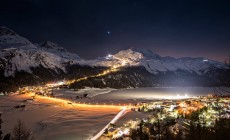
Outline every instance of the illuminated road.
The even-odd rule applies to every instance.
[[[126,113],[127,107],[123,107],[121,111],[106,125],[103,129],[92,138],[89,140],[96,140],[103,134],[110,124],[113,124],[121,117]]]
[[[121,108],[121,110],[107,125],[99,132],[92,138],[89,140],[96,140],[103,134],[110,124],[113,124],[124,115],[129,108],[130,107],[125,106],[121,107],[122,106],[110,105],[95,105],[83,104],[75,103],[70,100],[65,99],[55,98],[50,97],[38,96],[41,98],[51,100],[58,101],[63,103],[67,105],[69,104],[67,103],[72,103],[70,104],[74,106],[77,105],[75,106],[91,107],[110,107],[115,108],[113,107],[120,108]]]
[[[68,85],[69,85],[75,82],[79,82],[87,79],[90,78],[103,76],[117,71],[120,69],[117,69],[121,66],[114,66],[112,67],[111,68],[100,73],[96,75],[92,75],[87,77],[79,78],[80,79],[70,80],[66,82]]]
[[[46,96],[36,95],[36,98],[43,99],[45,99],[53,101],[59,102],[65,105],[69,105],[75,107],[73,106],[79,107],[77,106],[86,107],[94,107],[109,108],[114,108],[123,109],[123,106],[119,105],[105,104],[95,104],[87,103],[89,104],[85,103],[77,103],[71,100],[59,98],[50,97]],[[34,94],[30,94],[30,96],[34,96]]]

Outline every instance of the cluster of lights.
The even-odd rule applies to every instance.
[[[66,83],[71,84],[75,82],[79,82],[85,80],[89,78],[100,77],[111,73],[115,72],[119,70],[118,68],[121,67],[119,65],[115,65],[109,69],[102,72],[96,75],[92,75],[87,77],[80,78],[75,80],[70,80]]]
[[[102,76],[118,71],[120,67],[122,67],[126,65],[127,65],[128,62],[125,60],[121,60],[121,62],[122,63],[111,66],[111,68],[100,73],[96,75],[92,75],[87,77],[80,78],[75,80],[70,80],[65,83],[70,84],[77,82],[81,82],[79,81],[86,80],[88,78],[98,77]],[[105,58],[108,60],[112,59],[113,58],[119,59],[114,56],[110,54],[108,54]]]
[[[186,94],[185,93],[183,97],[183,95],[177,94],[177,96],[169,96],[168,99],[184,99],[191,98]]]
[[[108,107],[117,108],[124,109],[124,106],[120,105],[106,104],[107,103],[101,104],[95,103],[95,105],[94,105],[91,103],[81,102],[83,103],[79,102],[80,103],[73,102],[70,100],[58,98],[50,97],[35,95],[38,96],[42,99],[46,99],[55,101],[60,102],[66,105],[77,106],[92,107]]]
[[[113,58],[113,55],[109,54],[105,57],[108,61],[109,60]]]
[[[64,81],[60,81],[55,83],[50,83],[46,84],[46,86],[51,87],[55,87],[60,86],[65,84],[65,82]]]
[[[178,110],[180,114],[189,114],[194,111],[195,111],[204,107],[200,102],[193,101],[192,100],[190,105],[184,102],[181,102],[179,105],[180,108]]]

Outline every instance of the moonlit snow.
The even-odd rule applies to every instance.
[[[25,109],[15,109],[14,106],[16,105],[25,104],[21,101],[30,98],[27,94],[22,95],[4,96],[0,97],[1,106],[0,107],[0,111],[3,112],[3,133],[5,134],[11,131],[17,120],[20,119],[24,122],[27,127],[33,130],[35,137],[39,140],[74,140],[89,139],[98,132],[119,112],[120,108],[115,106],[110,108],[101,106],[94,106],[91,104],[111,104],[122,105],[131,103],[135,103],[143,101],[151,101],[157,99],[169,99],[178,95],[191,97],[194,96],[207,95],[213,92],[212,88],[198,88],[148,88],[126,89],[117,90],[109,88],[102,89],[94,88],[87,88],[82,90],[76,91],[71,90],[67,89],[62,89],[54,91],[56,97],[72,100],[72,101],[77,103],[79,102],[83,103],[83,102],[87,105],[90,103],[90,106],[75,106],[63,104],[64,103],[59,101],[43,98],[38,98],[33,102],[29,102],[25,103],[26,107]],[[84,94],[88,94],[88,97],[83,99],[76,99],[72,97],[83,95]],[[132,115],[138,115],[137,113]]]

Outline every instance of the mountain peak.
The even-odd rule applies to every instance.
[[[136,51],[132,48],[130,49],[120,51],[114,55],[115,58],[124,59],[128,59],[136,61],[144,58],[142,53]]]
[[[130,48],[128,49],[119,51],[119,52],[113,55],[113,59],[114,58],[118,60],[126,61],[127,63],[140,62],[142,60],[147,60],[154,59],[158,60],[161,59],[161,56],[155,53],[154,53],[149,49],[132,48]],[[109,56],[108,58],[110,58]]]
[[[12,30],[6,27],[2,26],[0,28],[0,36],[7,35],[17,35],[15,34],[17,33]]]
[[[27,39],[17,34],[17,33],[10,29],[6,27],[0,27],[0,49],[17,48],[35,48],[35,46]]]
[[[143,56],[144,57],[147,59],[157,59],[161,58],[161,56],[153,52],[151,52],[153,51],[149,49],[137,48],[131,48],[132,51],[133,49],[133,51],[141,53]]]
[[[39,44],[39,45],[44,48],[51,49],[53,49],[64,52],[68,51],[61,46],[53,42],[49,41],[46,41]]]

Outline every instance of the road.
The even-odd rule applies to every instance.
[[[111,123],[114,124],[118,119],[124,115],[127,109],[127,107],[123,107],[121,111],[108,123],[105,127],[92,138],[89,140],[97,140],[105,131]]]

